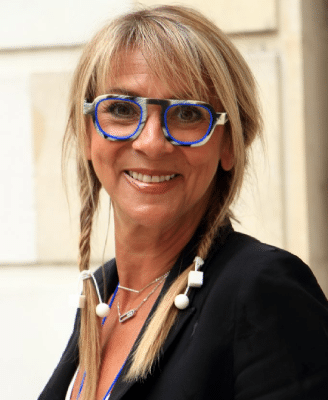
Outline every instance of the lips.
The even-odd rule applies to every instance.
[[[138,181],[145,183],[159,183],[173,179],[173,178],[178,175],[174,174],[166,175],[154,175],[142,174],[142,173],[129,170],[129,171],[126,172],[130,175],[129,176]]]

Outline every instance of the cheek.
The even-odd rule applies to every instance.
[[[190,171],[191,172],[190,177],[191,191],[193,192],[193,196],[203,196],[210,191],[217,171],[220,159],[220,148],[221,136],[218,131],[214,133],[210,140],[203,146],[192,148],[185,148],[184,150],[186,153],[189,149],[189,154],[185,153],[189,163]]]
[[[91,138],[90,149],[89,153],[92,164],[96,174],[101,183],[105,186],[106,175],[107,176],[111,175],[114,167],[113,162],[115,159],[115,145],[113,146],[114,143],[108,141],[99,136],[96,132]]]
[[[109,157],[108,151],[106,151],[106,147],[101,145],[98,140],[92,140],[90,154],[91,160],[93,164],[95,170],[97,174],[99,173],[106,163],[107,162],[105,161],[109,159],[108,155]]]
[[[195,173],[201,174],[208,175],[208,179],[211,180],[215,174],[219,163],[220,158],[219,137],[212,141],[213,138],[203,146],[191,148],[185,148],[184,150],[186,159],[188,163]]]

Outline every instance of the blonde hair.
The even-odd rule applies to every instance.
[[[127,52],[136,49],[141,51],[152,72],[171,88],[173,75],[179,91],[179,95],[185,94],[195,99],[221,104],[229,119],[226,129],[231,145],[231,150],[234,157],[234,167],[229,171],[225,171],[219,166],[208,209],[205,213],[206,230],[198,245],[197,255],[205,259],[219,228],[232,216],[230,208],[241,187],[247,162],[247,150],[254,139],[261,131],[261,121],[254,80],[249,68],[240,54],[225,34],[201,14],[189,8],[180,6],[161,6],[141,10],[121,16],[108,24],[86,45],[74,76],[71,92],[70,113],[64,141],[64,157],[70,144],[77,149],[77,166],[81,203],[80,226],[79,266],[80,270],[88,269],[90,260],[90,238],[94,213],[97,209],[101,185],[85,153],[89,138],[87,134],[87,119],[82,114],[83,100],[87,99],[91,102],[98,94],[104,94],[108,77],[114,77]],[[183,291],[187,284],[187,277],[192,264],[174,281],[159,305],[141,339],[133,356],[132,364],[126,379],[144,378],[150,373],[162,346],[179,312],[174,305],[174,297]],[[84,398],[89,400],[95,397],[101,361],[99,322],[94,312],[97,302],[95,290],[90,279],[83,282],[87,297],[87,306],[82,311],[79,347],[80,353],[80,363],[86,370],[86,380],[84,386]]]

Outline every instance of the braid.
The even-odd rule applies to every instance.
[[[126,376],[126,380],[133,380],[139,378],[145,379],[147,375],[151,372],[152,367],[159,357],[160,351],[168,335],[171,328],[175,322],[179,312],[174,303],[175,297],[184,291],[187,285],[189,272],[194,268],[194,262],[181,273],[171,285],[152,317],[144,333],[139,342],[134,354],[131,366]],[[216,216],[213,208],[217,209],[216,205],[211,206],[204,217],[207,221],[205,234],[200,240],[196,254],[205,260],[206,259],[212,244],[219,229],[223,225],[228,214],[225,206]]]
[[[83,281],[83,292],[86,297],[86,302],[85,307],[81,309],[81,325],[79,343],[80,364],[86,372],[84,388],[84,398],[90,399],[95,397],[100,367],[100,341],[99,334],[100,322],[95,312],[95,309],[98,302],[98,298],[91,278]],[[95,175],[92,166],[89,170],[90,175],[88,180],[84,168],[79,168],[79,172],[81,185],[80,190],[81,205],[80,220],[79,260],[79,267],[80,271],[89,269],[90,261],[90,243],[93,219],[99,200],[99,195],[101,184]]]

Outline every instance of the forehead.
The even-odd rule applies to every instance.
[[[120,65],[116,69],[115,73],[116,77],[128,75],[143,74],[151,74],[152,71],[147,62],[141,51],[136,50],[134,51],[131,50],[124,55],[124,59],[122,56],[118,58],[120,61]]]
[[[106,83],[108,90],[116,87],[128,90],[142,90],[140,91],[150,90],[157,83],[155,74],[154,74],[140,51],[131,51],[123,57],[121,56],[118,62],[109,75]]]
[[[200,96],[197,90],[191,90],[191,85],[187,83],[190,79],[182,72],[181,64],[178,68],[169,64],[169,59],[165,60],[165,65],[159,60],[146,58],[140,50],[132,50],[127,52],[122,52],[117,55],[111,64],[110,71],[106,76],[99,94],[111,93],[115,89],[119,89],[137,95],[144,97],[165,98],[177,98],[203,100]]]

